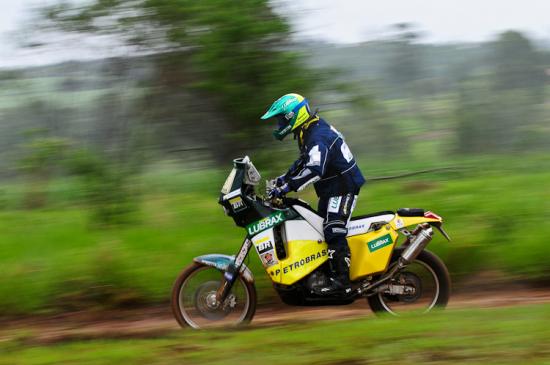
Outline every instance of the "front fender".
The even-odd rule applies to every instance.
[[[194,262],[202,265],[207,266],[213,267],[221,271],[226,272],[230,264],[234,263],[236,257],[222,254],[208,254],[206,255],[198,256],[193,259]],[[240,270],[240,273],[246,281],[252,284],[254,283],[254,278],[249,268],[243,263]]]

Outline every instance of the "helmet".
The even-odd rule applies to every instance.
[[[279,140],[283,140],[289,133],[295,130],[309,120],[311,116],[311,112],[307,100],[302,95],[291,93],[282,96],[274,102],[266,113],[261,117],[262,121],[276,116],[279,128],[273,132],[274,137]]]

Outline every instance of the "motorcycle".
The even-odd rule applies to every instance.
[[[352,293],[329,296],[319,296],[314,289],[328,284],[331,273],[328,263],[329,251],[323,236],[323,219],[304,200],[292,198],[269,199],[256,195],[255,188],[262,178],[247,155],[232,162],[234,166],[222,187],[219,201],[227,216],[232,217],[236,225],[246,229],[247,234],[236,256],[210,254],[194,258],[193,263],[184,269],[175,282],[172,292],[172,310],[177,321],[183,327],[201,328],[222,325],[240,325],[249,323],[255,314],[257,298],[253,275],[244,262],[251,248],[255,249],[276,291],[284,303],[297,306],[346,305],[364,297],[375,313],[403,314],[409,311],[428,312],[437,307],[444,308],[449,300],[451,284],[449,274],[444,262],[433,253],[425,249],[432,239],[434,227],[450,242],[449,237],[442,227],[443,219],[435,213],[416,208],[402,208],[395,211],[385,211],[353,217],[349,220],[347,239],[351,254],[349,275],[352,283]],[[404,242],[397,248],[399,236],[404,236]]]

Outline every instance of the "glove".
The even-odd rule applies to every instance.
[[[286,182],[286,177],[285,175],[281,175],[275,179],[275,186],[278,187],[282,187]]]
[[[284,185],[280,187],[276,187],[269,192],[268,195],[270,199],[279,198],[283,197],[287,193],[291,190],[290,189],[288,186],[288,184],[284,184]]]
[[[271,190],[272,190],[276,187],[283,187],[281,186],[285,185],[286,181],[285,175],[282,175],[278,177],[267,181],[266,182],[266,193],[269,197]]]

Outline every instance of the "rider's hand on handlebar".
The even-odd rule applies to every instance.
[[[286,184],[286,182],[285,175],[281,175],[275,179],[274,178],[276,187],[281,187]]]
[[[286,183],[285,176],[286,175],[282,175],[274,179],[268,181],[266,187],[269,194],[269,190],[270,190],[275,187],[281,187]]]
[[[287,184],[282,185],[284,186],[274,188],[268,192],[268,196],[270,199],[279,198],[280,198],[287,194],[290,190]]]

